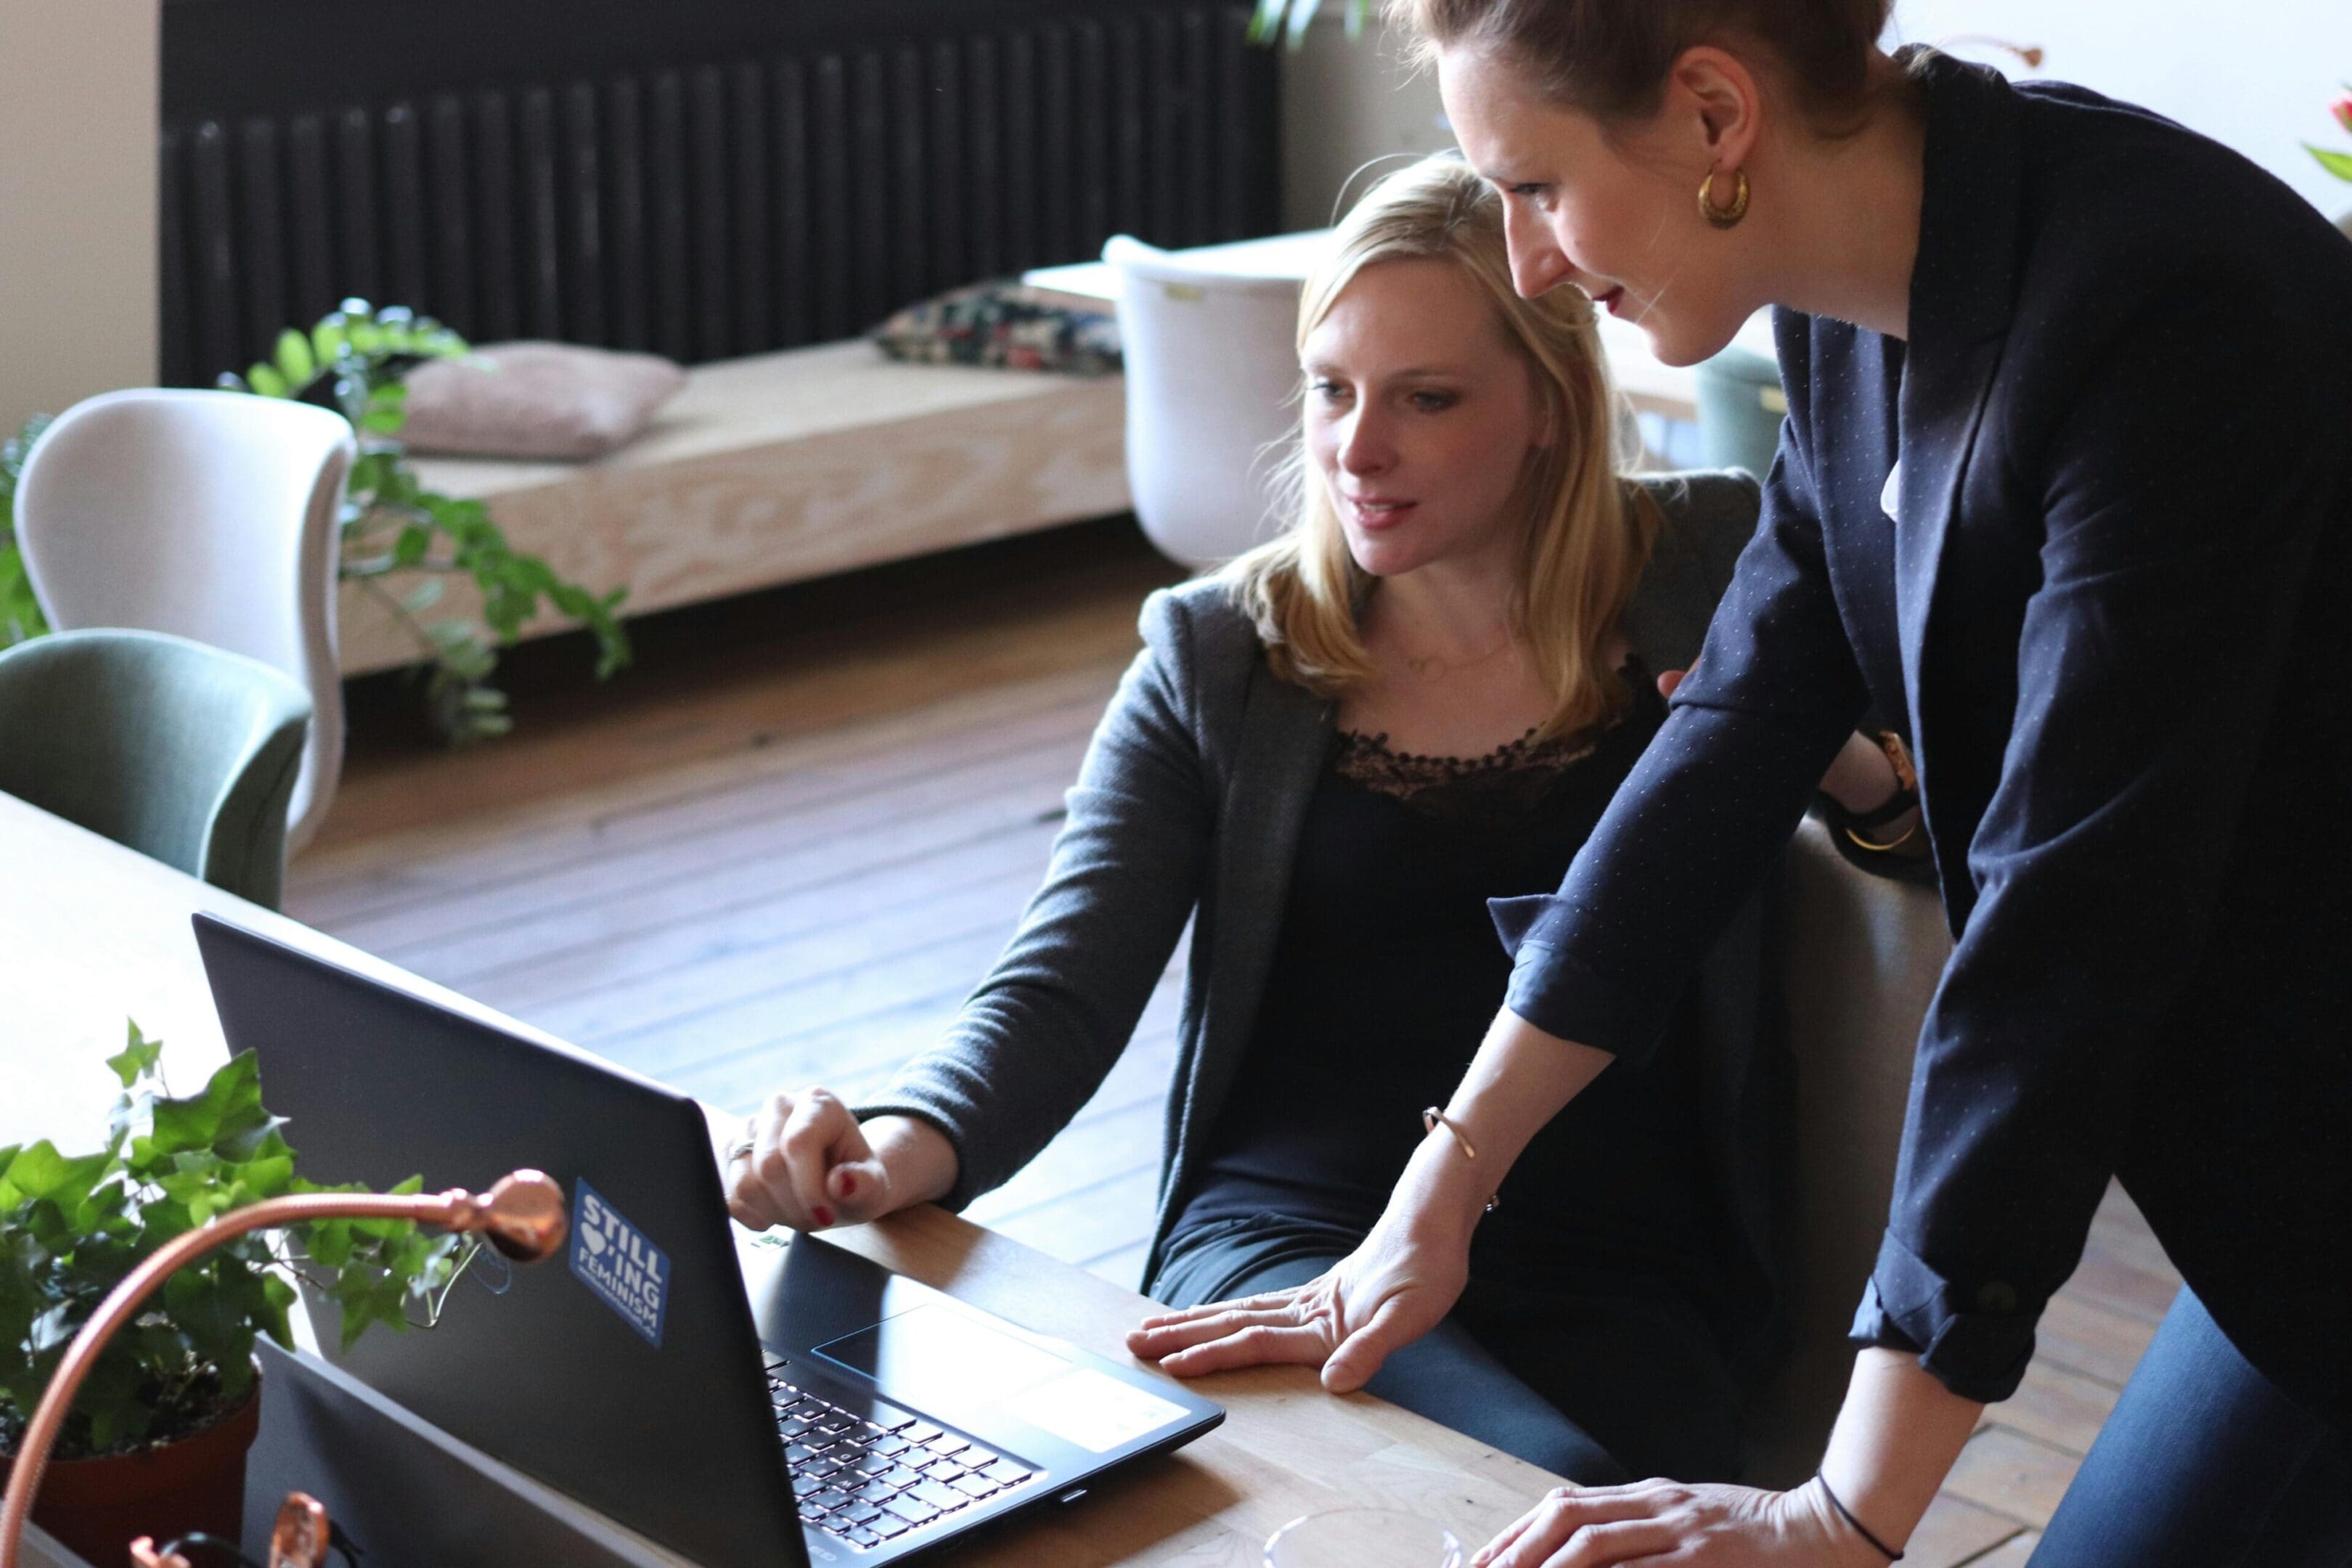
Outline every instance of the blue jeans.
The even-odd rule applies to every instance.
[[[2028,1563],[2028,1568],[2346,1568],[2352,1563],[2352,1436],[2288,1400],[2236,1351],[2190,1290],[2182,1289]]]
[[[1700,1311],[1663,1285],[1639,1280],[1595,1280],[1587,1288],[1539,1290],[1475,1277],[1454,1310],[1436,1330],[1390,1355],[1366,1391],[1581,1485],[1607,1485],[1659,1474],[1690,1481],[1733,1479],[1740,1464],[1738,1386]],[[1174,1236],[1146,1293],[1179,1308],[1303,1284],[1334,1265],[1362,1239],[1361,1234],[1270,1213],[1252,1219],[1212,1221]]]

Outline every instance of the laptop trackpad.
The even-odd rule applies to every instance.
[[[1184,1417],[1183,1407],[1096,1370],[992,1329],[952,1309],[927,1304],[816,1347],[814,1353],[871,1378],[884,1396],[937,1411],[992,1409],[1093,1453],[1106,1453]]]
[[[950,1309],[927,1303],[814,1348],[814,1353],[871,1378],[885,1395],[970,1405],[997,1403],[1013,1394],[1067,1370],[1073,1364],[1066,1359],[989,1328]]]

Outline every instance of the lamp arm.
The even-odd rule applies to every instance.
[[[281,1196],[216,1215],[205,1225],[175,1237],[132,1270],[110,1291],[68,1347],[25,1430],[0,1507],[0,1568],[18,1568],[21,1538],[51,1451],[78,1393],[110,1339],[177,1268],[242,1234],[311,1219],[399,1218],[460,1233],[483,1233],[499,1250],[520,1262],[536,1261],[560,1248],[567,1229],[562,1190],[542,1173],[522,1169],[501,1179],[484,1195],[455,1189],[437,1194],[394,1195],[360,1193],[323,1193]]]

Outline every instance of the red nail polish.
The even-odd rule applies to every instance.
[[[840,1183],[841,1195],[845,1199],[855,1195],[857,1186],[856,1179],[853,1173],[844,1173]]]
[[[813,1211],[813,1216],[819,1227],[830,1227],[835,1222],[834,1211],[827,1205],[818,1205]]]

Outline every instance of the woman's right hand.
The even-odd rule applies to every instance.
[[[953,1184],[958,1156],[945,1136],[928,1123],[904,1116],[879,1116],[863,1126],[835,1094],[820,1086],[793,1092],[778,1092],[751,1118],[745,1132],[751,1148],[730,1161],[724,1172],[730,1215],[751,1229],[764,1229],[780,1225],[804,1231],[869,1221],[911,1205],[940,1196]]]
[[[1149,1317],[1127,1336],[1128,1349],[1172,1374],[1189,1377],[1240,1366],[1272,1363],[1318,1365],[1326,1390],[1339,1394],[1362,1388],[1389,1355],[1439,1325],[1458,1300],[1467,1281],[1467,1237],[1452,1242],[1385,1215],[1359,1247],[1324,1274],[1298,1287]]]

